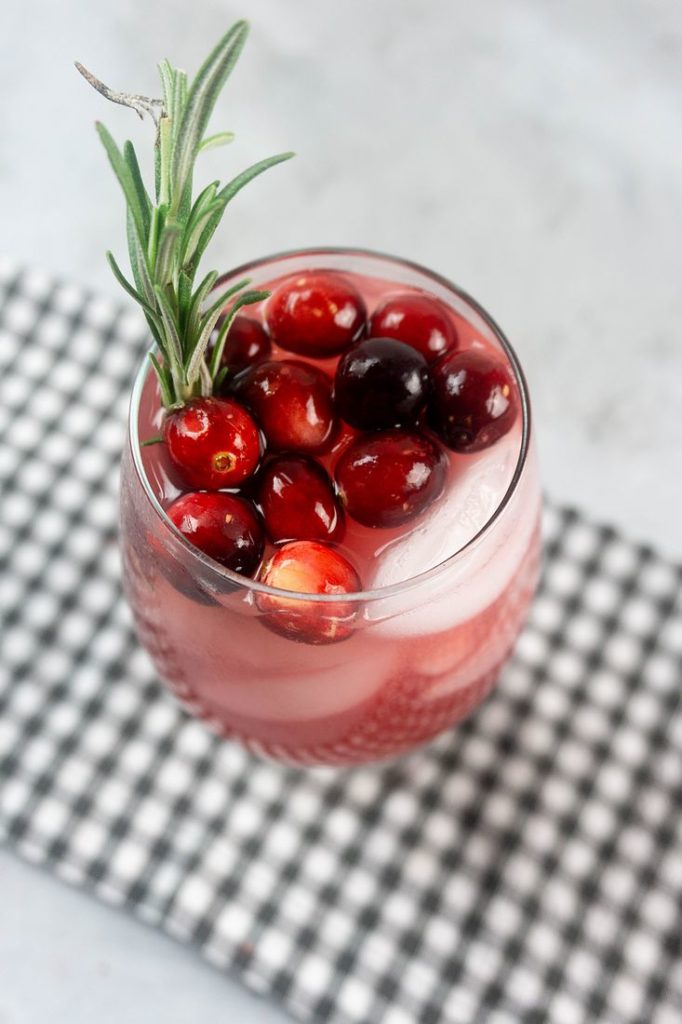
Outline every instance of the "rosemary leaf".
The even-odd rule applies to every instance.
[[[149,353],[149,358],[151,362],[158,379],[163,405],[168,408],[174,404],[174,397],[172,387],[172,383],[166,367],[161,365],[153,353]]]
[[[190,176],[200,143],[219,94],[235,64],[244,45],[249,30],[245,21],[238,21],[229,29],[201,67],[190,88],[174,151],[172,172],[174,193],[179,201]]]
[[[200,328],[199,336],[187,366],[186,371],[186,379],[190,388],[197,379],[200,372],[201,363],[205,360],[206,353],[210,339],[217,322],[220,318],[221,314],[221,309],[219,308],[202,318]],[[210,378],[213,379],[214,374],[210,371]]]
[[[150,274],[145,252],[142,246],[136,225],[130,209],[127,215],[127,232],[129,257],[134,280],[138,290],[144,297],[149,306],[154,306],[154,288]]]
[[[168,60],[165,58],[158,63],[158,69],[161,80],[165,115],[172,121],[175,117],[174,102],[174,69]]]
[[[199,326],[201,306],[212,289],[217,279],[217,272],[211,271],[205,277],[196,290],[192,299],[188,313],[186,325],[186,335],[190,338],[197,338],[200,330]]]
[[[192,80],[167,60],[160,61],[161,99],[112,90],[79,64],[79,72],[105,98],[133,109],[141,117],[149,113],[157,127],[154,148],[154,202],[145,186],[134,145],[126,141],[121,151],[103,124],[96,128],[125,198],[128,247],[132,275],[126,276],[111,253],[106,256],[118,283],[141,308],[159,353],[151,357],[165,408],[177,408],[196,394],[211,394],[219,374],[226,333],[238,308],[266,297],[266,292],[243,292],[249,281],[240,281],[215,296],[211,295],[219,275],[214,270],[204,275],[198,287],[193,288],[199,263],[231,199],[252,179],[293,154],[284,153],[256,163],[222,187],[214,180],[193,197],[194,167],[199,152],[233,141],[232,132],[205,133],[218,97],[240,53],[248,32],[248,25],[240,20],[224,34]],[[207,353],[214,332],[219,338],[208,362]],[[227,301],[234,300],[227,316],[223,313]]]
[[[107,250],[106,256],[113,273],[119,283],[130,296],[149,314],[153,314],[154,310],[149,305],[136,288],[129,282],[120,269],[112,253]]]
[[[202,190],[194,202],[187,221],[186,232],[191,231],[197,219],[202,215],[205,210],[214,200],[219,188],[220,182],[217,180],[212,182]]]
[[[118,179],[124,194],[128,208],[136,224],[140,238],[146,242],[146,234],[144,228],[144,217],[135,185],[129,168],[111,135],[103,124],[97,122],[96,127],[112,167]]]
[[[143,310],[150,332],[161,353],[165,353],[166,345],[163,329],[163,325],[159,316],[155,314],[153,315]]]
[[[158,206],[154,206],[151,213],[150,226],[147,247],[147,258],[149,266],[154,266],[156,262],[157,254],[159,228],[160,226],[160,210]]]
[[[215,381],[220,365],[227,334],[236,314],[241,307],[267,299],[270,293],[266,291],[250,291],[238,296],[224,319],[215,342],[209,367],[211,378]]]
[[[125,141],[123,151],[123,157],[130,172],[131,179],[136,192],[143,222],[143,233],[142,238],[144,242],[148,242],[152,209],[151,201],[146,189],[142,178],[136,153],[132,142]]]
[[[190,174],[179,202],[177,217],[179,223],[185,224],[190,214],[192,206],[192,175]]]
[[[167,346],[166,351],[175,390],[175,397],[185,397],[178,394],[183,390],[183,386],[187,381],[183,369],[183,348],[173,308],[162,287],[157,286],[155,290],[161,317],[164,326]]]
[[[183,96],[186,96],[187,77],[184,71],[179,70],[175,70],[173,81],[173,105],[172,126],[173,144],[176,146],[182,116],[184,112],[184,101]]]
[[[285,152],[262,160],[250,166],[238,175],[223,187],[218,194],[217,198],[226,203],[227,203],[248,183],[268,169],[292,158],[295,154],[292,152]]]
[[[205,188],[196,199],[188,217],[180,247],[179,258],[180,263],[184,265],[189,262],[188,255],[200,234],[207,219],[219,187],[219,182],[215,181]]]
[[[160,203],[161,175],[161,169],[160,148],[157,141],[157,143],[154,148],[154,176],[155,198],[156,202]],[[157,140],[158,140],[160,133],[160,127],[157,131]]]
[[[161,286],[172,283],[176,267],[176,244],[181,230],[180,224],[169,220],[162,229],[159,240],[155,269],[155,279]]]
[[[178,306],[179,320],[181,331],[183,338],[187,338],[186,325],[192,298],[192,280],[184,271],[180,271],[178,278]]]
[[[186,74],[182,71],[180,81],[180,89],[182,108],[184,110],[186,106],[188,97],[188,90],[189,92],[188,82]]]
[[[214,148],[231,143],[235,138],[235,133],[228,131],[223,131],[207,137],[199,144],[198,152],[203,152],[208,149]]]
[[[164,116],[159,120],[158,135],[159,175],[159,182],[157,200],[160,204],[170,204],[171,198],[171,167],[172,153],[171,124],[168,117]]]
[[[201,388],[201,392],[202,396],[210,396],[213,391],[213,383],[205,359],[202,359],[199,368],[199,373]]]
[[[222,217],[224,206],[214,198],[193,220],[187,231],[183,240],[182,255],[183,266],[190,267],[196,266],[198,259],[198,247],[205,229],[217,213],[219,222]]]
[[[231,286],[222,293],[220,295],[204,313],[204,316],[211,316],[216,309],[222,310],[226,304],[227,300],[240,291],[250,283],[250,279],[243,279]],[[267,298],[267,293],[262,293],[263,298]]]
[[[192,258],[195,263],[201,258],[221,220],[227,205],[242,188],[255,178],[270,168],[295,156],[291,151],[262,160],[248,168],[223,187],[216,197],[216,211],[207,222],[196,245]]]

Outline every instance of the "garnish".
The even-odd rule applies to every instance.
[[[225,34],[190,83],[185,72],[163,60],[159,65],[163,96],[159,99],[111,90],[77,62],[77,69],[96,90],[113,102],[133,108],[142,119],[147,113],[156,124],[154,203],[143,182],[135,150],[128,140],[121,151],[105,126],[97,121],[96,127],[126,200],[128,248],[133,282],[127,279],[110,251],[106,256],[119,283],[141,307],[159,351],[149,356],[159,381],[161,399],[166,409],[177,409],[194,397],[211,396],[225,368],[220,365],[226,338],[235,314],[240,308],[268,297],[267,291],[246,290],[249,280],[242,280],[208,301],[219,276],[216,270],[208,273],[195,285],[200,261],[230,201],[246,184],[269,168],[292,157],[293,153],[282,153],[255,163],[223,186],[216,180],[193,197],[193,179],[196,159],[204,149],[232,142],[232,132],[205,135],[214,106],[241,52],[248,33],[248,23],[239,21]],[[233,299],[231,306],[213,337],[228,300]]]

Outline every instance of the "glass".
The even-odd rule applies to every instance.
[[[300,608],[302,615],[333,619],[339,615],[339,598],[332,595],[299,595],[270,588],[221,567],[188,543],[167,519],[148,477],[138,435],[141,415],[153,427],[154,386],[146,359],[139,372],[131,400],[128,441],[123,456],[121,487],[121,538],[125,588],[140,639],[162,677],[186,708],[224,737],[238,740],[255,753],[297,764],[355,764],[394,756],[420,744],[466,717],[490,692],[521,628],[537,582],[540,558],[540,486],[531,431],[527,387],[516,355],[498,327],[474,300],[440,276],[407,261],[360,250],[312,249],[265,258],[236,269],[226,279],[250,277],[254,288],[291,273],[322,268],[380,279],[389,291],[397,287],[418,288],[437,297],[501,353],[516,378],[521,408],[507,487],[474,536],[445,560],[401,583],[344,597],[343,610],[348,636],[341,642],[323,645],[296,642],[266,628],[264,608]],[[469,512],[457,509],[447,527],[454,537]]]

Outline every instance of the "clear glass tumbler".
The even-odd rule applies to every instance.
[[[224,737],[238,740],[254,752],[291,763],[351,765],[394,756],[419,745],[465,718],[490,692],[521,628],[538,580],[540,557],[540,486],[531,431],[528,389],[516,355],[497,325],[474,300],[442,277],[407,261],[360,250],[312,249],[265,258],[235,269],[227,278],[249,277],[256,288],[303,269],[329,269],[382,281],[388,289],[417,288],[439,298],[502,356],[516,379],[521,409],[504,487],[490,506],[490,478],[473,479],[465,504],[446,503],[431,529],[445,530],[453,537],[454,552],[437,565],[426,566],[406,581],[344,597],[341,613],[338,596],[297,594],[268,587],[223,568],[188,543],[165,516],[156,482],[139,439],[158,431],[158,395],[145,358],[133,390],[121,482],[121,540],[125,587],[140,641],[151,656],[161,677],[188,709]],[[297,642],[268,628],[266,618],[280,610],[331,621],[343,614],[345,640],[325,645]],[[457,546],[458,531],[475,533]]]

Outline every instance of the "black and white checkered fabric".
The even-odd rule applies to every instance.
[[[177,707],[132,639],[127,611],[120,597],[115,539],[117,468],[131,379],[146,342],[137,316],[44,276],[0,263],[0,356],[2,668],[0,691],[0,838],[21,855],[197,947],[214,965],[238,973],[246,984],[279,1000],[299,1018],[342,1024],[484,1024],[611,1022],[678,1024],[682,1021],[682,618],[680,569],[571,511],[548,510],[546,573],[529,625],[495,693],[465,725],[398,763],[351,770],[281,768],[215,738]]]

